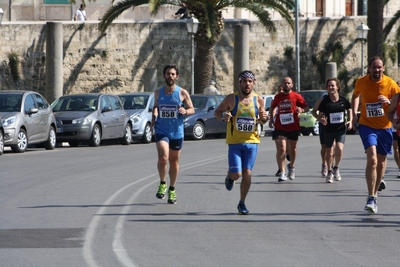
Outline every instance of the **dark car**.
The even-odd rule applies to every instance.
[[[130,145],[132,138],[132,127],[129,114],[123,108],[122,102],[118,96],[100,93],[96,94],[78,94],[62,96],[52,103],[52,108],[56,118],[57,126],[57,141],[62,142],[68,142],[70,146],[75,147],[79,145],[82,141],[87,141],[90,146],[99,146],[102,140],[111,139],[120,139],[123,145]]]
[[[4,146],[10,146],[13,152],[20,153],[25,152],[29,145],[34,145],[38,147],[43,147],[47,150],[51,150],[55,148],[56,144],[56,124],[54,115],[50,106],[44,97],[38,93],[31,91],[16,90],[14,91],[0,91],[0,116],[3,120],[4,134]]]
[[[4,151],[4,133],[3,122],[0,116],[0,155],[2,155]]]
[[[154,93],[150,92],[143,92],[139,93],[128,93],[119,95],[122,102],[125,110],[130,114],[130,118],[132,122],[132,139],[136,139],[141,141],[143,143],[150,143],[152,139],[153,135],[151,129],[152,113],[154,102]]]
[[[214,116],[214,111],[223,100],[226,97],[223,95],[199,95],[191,95],[191,99],[193,103],[195,109],[195,113],[191,115],[185,117],[184,122],[184,130],[185,136],[195,140],[200,140],[204,138],[207,134],[212,134],[218,137],[223,136],[226,132],[226,123],[216,119]]]

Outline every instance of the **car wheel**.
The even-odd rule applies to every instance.
[[[44,146],[46,150],[53,150],[56,146],[56,134],[55,130],[53,126],[50,127],[50,128],[48,140],[44,143]]]
[[[316,121],[313,128],[312,133],[314,136],[319,135],[319,123],[320,122]]]
[[[200,140],[204,138],[205,136],[205,128],[204,124],[200,122],[196,122],[193,128],[192,133],[192,138],[195,140]]]
[[[80,143],[79,141],[69,141],[68,143],[70,147],[78,147]]]
[[[130,124],[128,123],[125,127],[125,131],[124,136],[121,140],[122,145],[130,145],[130,144],[132,140],[132,129]]]
[[[147,123],[145,127],[143,137],[142,135],[141,142],[144,143],[150,143],[152,140],[152,133],[151,128],[149,123]]]
[[[99,125],[97,124],[95,124],[93,128],[92,135],[89,141],[89,146],[99,147],[98,146],[100,145],[101,141],[101,130]]]
[[[1,156],[4,152],[4,136],[2,131],[0,129],[0,154]]]
[[[301,134],[304,136],[309,136],[310,132],[308,131],[301,131]]]
[[[28,146],[28,138],[25,130],[24,129],[20,129],[17,140],[17,145],[11,147],[12,151],[16,153],[21,153],[25,152]]]

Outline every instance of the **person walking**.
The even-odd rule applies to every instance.
[[[240,187],[240,200],[237,207],[239,214],[245,215],[250,213],[245,204],[245,200],[251,185],[251,175],[253,167],[255,163],[258,149],[258,145],[260,142],[260,136],[257,130],[258,123],[265,124],[267,121],[267,113],[265,109],[264,100],[253,91],[256,81],[255,75],[250,70],[244,70],[239,75],[239,91],[228,95],[224,99],[214,112],[215,117],[219,120],[225,121],[227,125],[226,143],[228,144],[228,159],[229,169],[225,181],[225,186],[228,191],[231,191],[235,182],[242,176]]]
[[[276,119],[272,123],[277,134],[278,138],[278,147],[277,162],[279,167],[282,171],[278,179],[278,182],[286,181],[288,176],[290,180],[295,179],[295,163],[298,137],[300,133],[300,128],[298,116],[299,113],[308,112],[309,106],[301,95],[293,90],[293,83],[291,77],[284,77],[282,81],[283,92],[276,95],[271,104],[271,110],[277,108]],[[288,175],[286,175],[286,154],[288,151],[290,162],[287,166]]]
[[[356,129],[357,115],[361,96],[360,117],[358,127],[359,133],[367,158],[365,173],[368,192],[368,196],[364,210],[374,213],[378,212],[377,199],[377,192],[386,169],[387,158],[387,154],[391,154],[392,141],[391,123],[388,117],[388,110],[391,102],[390,100],[399,90],[397,83],[384,74],[385,66],[382,58],[375,56],[369,62],[368,67],[369,73],[356,81],[355,86],[351,100],[353,115],[353,128]]]
[[[323,129],[324,133],[325,153],[325,159],[328,171],[326,179],[326,183],[333,183],[333,178],[337,181],[341,181],[341,176],[339,170],[339,165],[343,155],[346,134],[347,128],[352,129],[352,114],[350,102],[344,97],[340,95],[340,88],[341,90],[340,81],[336,78],[329,78],[326,83],[326,87],[328,94],[325,98],[324,96],[317,109],[319,112],[317,118],[320,124],[324,125]]]
[[[190,115],[195,113],[195,111],[188,91],[175,84],[179,77],[179,71],[176,65],[166,65],[163,70],[163,73],[166,85],[154,92],[154,102],[151,127],[154,131],[158,158],[157,167],[160,179],[160,182],[156,197],[160,199],[164,199],[168,187],[166,182],[167,168],[169,162],[169,173],[170,183],[168,191],[168,204],[176,204],[176,193],[175,188],[179,170],[179,162],[181,151],[183,145],[184,133],[183,115]]]
[[[81,4],[79,10],[78,8],[75,14],[74,19],[76,21],[86,21],[87,19],[86,15],[85,6],[84,4]]]
[[[220,95],[220,94],[216,87],[215,88],[216,82],[212,80],[210,81],[210,85],[204,89],[204,94],[209,94]]]

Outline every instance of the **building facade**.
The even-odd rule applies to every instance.
[[[63,21],[72,20],[74,13],[81,3],[77,1],[76,5],[70,4],[68,0],[0,0],[0,7],[4,12],[3,21]],[[366,15],[367,7],[367,0],[299,0],[299,15],[306,18],[319,17],[346,17]],[[144,5],[135,8],[134,10],[128,10],[121,15],[118,20],[138,21],[159,20],[168,20],[173,19],[173,14],[177,11],[177,6],[165,6],[161,8],[159,13],[154,16],[150,16],[148,6]],[[86,9],[88,20],[98,21],[110,6],[112,0],[97,0],[92,2],[86,1],[87,6]],[[223,11],[224,18],[229,19],[243,19],[258,20],[249,11],[240,9],[228,8]],[[400,8],[400,1],[394,0],[390,0],[386,6],[384,16],[393,16]],[[271,10],[273,19],[279,19],[280,17],[278,13]]]

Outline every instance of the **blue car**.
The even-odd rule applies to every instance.
[[[223,95],[199,95],[191,95],[191,99],[193,103],[195,109],[195,113],[191,115],[185,117],[184,122],[184,129],[185,137],[195,140],[199,140],[203,139],[206,135],[211,134],[217,137],[221,137],[226,134],[226,123],[216,119],[214,116],[214,112],[215,110],[223,100],[226,97]]]

